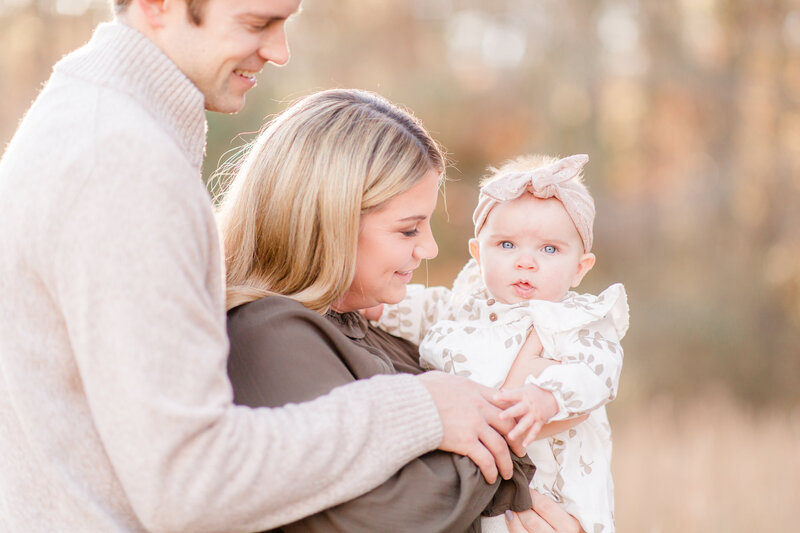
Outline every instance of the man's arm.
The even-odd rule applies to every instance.
[[[225,367],[228,352],[219,246],[207,195],[199,180],[193,190],[171,180],[187,175],[187,168],[162,166],[156,175],[125,176],[126,161],[119,160],[120,175],[88,179],[74,199],[64,198],[69,215],[56,230],[61,236],[54,252],[53,279],[46,279],[63,314],[81,380],[75,384],[76,394],[84,394],[110,463],[143,526],[152,531],[255,531],[296,519],[366,492],[392,475],[405,462],[436,447],[442,440],[442,425],[427,388],[411,376],[388,377],[353,384],[309,403],[274,409],[253,409],[234,406]],[[131,153],[157,153],[160,147],[127,146]]]

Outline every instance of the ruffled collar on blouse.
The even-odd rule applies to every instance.
[[[359,312],[355,311],[341,313],[331,310],[326,313],[326,318],[332,322],[349,338],[356,340],[363,339],[368,331],[368,324],[366,320]]]

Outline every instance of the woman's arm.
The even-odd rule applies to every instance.
[[[258,316],[248,318],[249,327],[241,328],[237,316],[230,317],[231,349],[229,372],[234,389],[234,401],[255,407],[306,401],[325,394],[335,387],[375,375],[392,371],[391,364],[356,345],[325,319],[295,303],[280,299]],[[486,483],[475,464],[469,458],[437,451],[412,460],[387,481],[366,494],[285,527],[286,531],[351,531],[466,530],[492,500],[500,484],[516,484],[520,489],[513,508],[520,510],[530,506],[523,460],[516,460],[514,478],[511,482],[499,481],[492,485]],[[332,460],[324,466],[325,472],[300,473],[320,477],[324,489],[323,479],[335,478],[341,473],[362,467],[361,461],[380,461],[381,457],[363,457],[346,465]],[[376,421],[366,419],[356,427],[341,426],[342,433],[369,431],[376,427]]]
[[[385,483],[364,495],[281,528],[286,533],[315,532],[323,533],[336,532],[370,533],[375,532],[438,531],[470,531],[484,508],[498,507],[493,510],[494,514],[500,514],[509,509],[520,511],[529,509],[531,504],[522,496],[528,489],[528,478],[518,462],[514,465],[518,470],[517,485],[510,488],[521,496],[515,497],[511,507],[506,501],[495,506],[492,501],[493,493],[498,491],[500,481],[488,486],[480,474],[467,458],[437,451],[425,455],[409,463]],[[503,481],[502,485],[512,485],[512,482]]]

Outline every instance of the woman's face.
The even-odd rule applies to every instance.
[[[341,313],[374,306],[383,303],[398,303],[406,296],[406,286],[411,279],[413,271],[418,267],[423,259],[429,259],[437,256],[438,248],[431,232],[430,219],[438,199],[439,174],[432,169],[410,189],[388,201],[382,208],[362,216],[360,223],[355,275],[351,286],[339,300],[333,304],[333,309]]]

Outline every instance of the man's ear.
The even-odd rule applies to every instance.
[[[480,248],[478,240],[475,238],[471,238],[468,243],[469,251],[471,256],[477,263],[480,269]]]
[[[577,287],[580,283],[585,275],[591,270],[595,263],[596,259],[595,255],[592,253],[584,253],[580,258],[578,263],[578,267],[575,275],[572,282],[571,287]]]
[[[142,19],[152,28],[159,28],[164,26],[164,16],[166,12],[171,6],[172,0],[133,0],[141,15]]]

